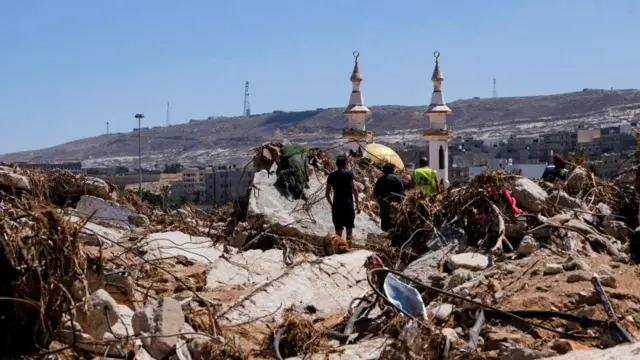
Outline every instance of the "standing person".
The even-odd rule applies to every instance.
[[[419,162],[419,168],[414,169],[414,180],[415,188],[422,191],[426,194],[430,194],[439,191],[439,185],[437,179],[437,171],[430,168],[427,158],[421,158]]]
[[[355,176],[353,172],[346,169],[347,165],[347,157],[342,155],[337,158],[336,163],[338,169],[330,174],[327,180],[325,196],[332,209],[332,219],[337,235],[342,236],[343,229],[346,229],[346,238],[348,242],[352,239],[352,234],[356,213],[360,214],[360,206],[358,198],[358,191],[355,182]],[[333,200],[331,196],[333,190]],[[354,198],[355,200],[355,209],[354,206]]]
[[[553,159],[554,166],[548,166],[545,170],[542,176],[542,179],[547,182],[553,182],[557,179],[565,181],[567,180],[568,172],[566,168],[566,162],[562,156],[558,154],[554,154]]]
[[[390,230],[392,220],[392,216],[391,212],[392,208],[392,203],[400,202],[404,187],[402,180],[398,176],[394,174],[395,167],[392,163],[388,163],[383,166],[383,175],[376,182],[374,189],[374,197],[378,200],[380,209],[379,215],[381,220],[381,229],[386,232]]]

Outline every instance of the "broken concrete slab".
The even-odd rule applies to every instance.
[[[286,359],[289,360],[368,360],[377,360],[381,355],[385,345],[389,340],[385,338],[377,338],[374,339],[363,341],[356,344],[348,345],[333,349],[325,353],[319,353],[311,355],[300,356]]]
[[[257,250],[250,250],[235,254],[229,257],[222,257],[213,261],[213,263],[209,266],[206,286],[211,289],[217,287],[231,285],[254,284],[262,283],[275,278],[283,273],[287,268],[284,259],[283,251],[279,249],[272,249],[267,251]],[[315,256],[309,254],[306,258],[311,261],[315,260]]]
[[[120,229],[110,228],[99,225],[92,222],[86,222],[80,232],[80,238],[85,244],[89,245],[98,246],[102,244],[106,245],[119,242],[124,237],[126,232]],[[85,220],[76,216],[67,216],[66,219],[77,224],[81,224],[85,222]]]
[[[372,252],[364,250],[359,250],[344,254],[326,257],[313,262],[305,262],[288,269],[280,275],[256,286],[254,291],[241,300],[222,311],[227,321],[230,325],[248,322],[258,319],[275,318],[276,322],[281,322],[283,310],[293,305],[300,307],[314,306],[320,314],[329,314],[337,312],[344,312],[354,297],[359,296],[370,287],[366,281],[366,271],[363,265]]]
[[[76,209],[79,214],[84,217],[91,217],[91,221],[103,221],[120,228],[127,229],[132,227],[129,223],[129,216],[134,214],[129,208],[115,203],[110,202],[98,197],[83,195],[80,200],[76,205]]]
[[[628,345],[624,345],[602,350],[598,349],[580,350],[572,351],[564,355],[556,356],[547,358],[547,360],[633,360],[638,359],[640,352],[640,342]]]
[[[263,217],[273,225],[274,230],[289,236],[303,236],[319,240],[323,238],[330,232],[334,232],[330,206],[324,198],[326,177],[317,174],[311,177],[307,194],[316,194],[307,201],[290,199],[275,185],[276,181],[275,171],[278,167],[274,166],[271,170],[272,174],[265,170],[255,173],[248,208],[248,222],[252,223],[252,219],[259,219]],[[382,234],[379,224],[363,212],[356,216],[353,234],[355,240],[363,241],[367,238],[367,234]],[[309,209],[305,209],[307,204],[312,204]]]
[[[473,270],[471,271],[486,269],[489,265],[489,260],[487,256],[479,253],[463,253],[454,255],[448,260],[447,265],[451,270],[455,270],[460,268],[464,269]]]
[[[223,253],[221,246],[214,246],[213,242],[210,238],[194,236],[177,231],[175,232],[152,233],[139,241],[143,244],[144,249],[148,251],[147,257],[156,259],[176,256],[181,255],[193,260],[211,263],[220,257]]]
[[[403,272],[404,275],[426,284],[431,283],[433,277],[444,277],[439,270],[439,263],[443,260],[450,254],[455,252],[455,245],[450,245],[435,251],[429,252],[408,265]]]

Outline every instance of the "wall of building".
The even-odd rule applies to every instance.
[[[42,171],[61,171],[82,172],[82,167],[81,162],[67,162],[63,163],[40,163],[42,164],[34,163],[18,163],[19,167],[24,169]]]
[[[140,178],[138,174],[128,174],[126,175],[111,175],[113,176],[105,175],[98,175],[94,177],[96,177],[112,183],[117,186],[122,186],[139,183]],[[142,173],[142,182],[156,182],[162,180],[162,174],[146,174]]]
[[[218,170],[208,174],[205,177],[205,195],[207,203],[224,204],[246,194],[249,187],[253,179],[254,172],[249,170],[245,171],[240,169],[232,170]]]

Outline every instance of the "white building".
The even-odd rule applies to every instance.
[[[429,141],[429,166],[433,169],[437,171],[437,178],[439,182],[443,182],[446,187],[449,183],[448,168],[449,164],[448,149],[448,139],[453,136],[452,131],[447,128],[446,116],[452,113],[451,109],[446,105],[442,90],[442,82],[444,79],[439,67],[439,60],[440,52],[434,52],[435,62],[435,67],[432,75],[433,89],[430,105],[425,113],[429,116],[429,128],[424,133],[425,138]]]
[[[254,172],[252,170],[234,169],[227,169],[223,170],[216,170],[211,173],[206,174],[205,179],[206,204],[217,204],[222,205],[234,200],[241,196],[245,195],[253,179]]]
[[[366,116],[370,113],[370,109],[365,106],[362,94],[360,90],[360,86],[363,79],[362,75],[359,69],[358,59],[359,55],[359,51],[354,51],[354,67],[350,79],[352,83],[352,89],[348,105],[343,113],[347,118],[347,125],[343,132],[343,137],[347,140],[349,149],[356,152],[362,147],[364,148],[368,142],[372,139],[373,133],[366,131]]]

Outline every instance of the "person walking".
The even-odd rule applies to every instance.
[[[401,196],[404,190],[404,186],[401,178],[394,174],[395,168],[394,164],[388,163],[383,166],[383,174],[376,182],[374,188],[374,196],[378,201],[380,210],[379,214],[381,222],[381,229],[386,232],[390,230],[392,221],[392,204],[399,202],[403,199]]]
[[[340,236],[346,228],[346,240],[351,241],[356,213],[360,214],[360,207],[357,188],[355,184],[355,176],[353,172],[347,169],[347,156],[341,155],[336,159],[337,170],[328,175],[325,197],[332,209],[332,219],[336,233]],[[333,199],[331,195],[333,191]]]
[[[414,170],[414,182],[415,188],[427,194],[431,194],[439,191],[439,185],[437,179],[437,171],[430,168],[427,158],[421,158],[419,162],[419,167]]]

